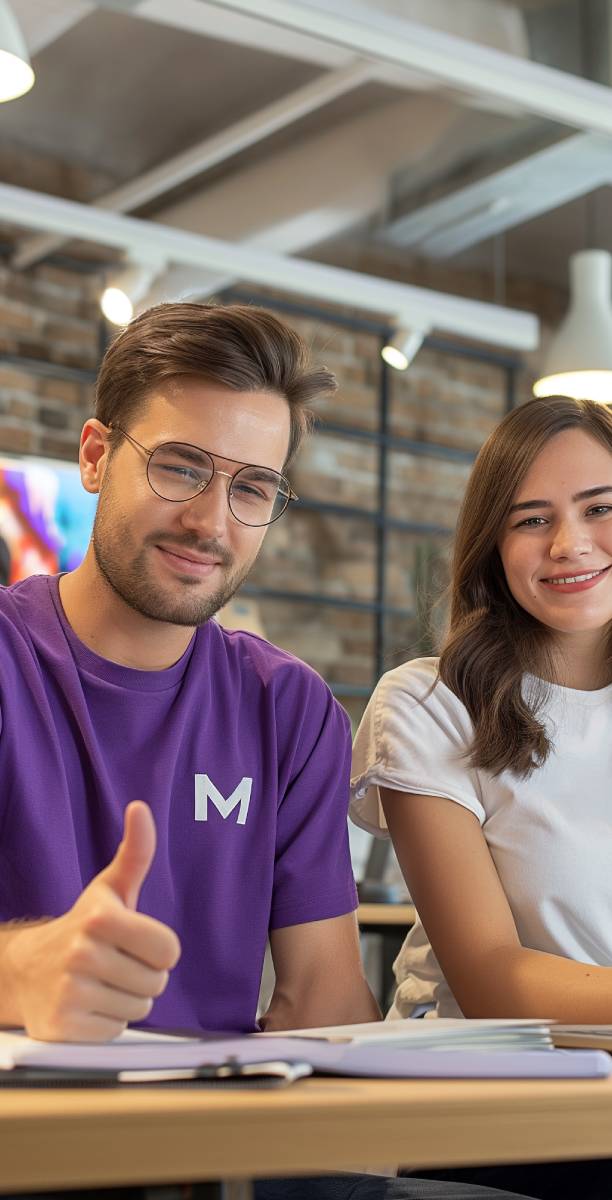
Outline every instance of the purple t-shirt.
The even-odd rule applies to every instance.
[[[143,671],[124,667],[97,656],[80,642],[65,619],[59,596],[58,577],[35,576],[0,592],[0,921],[21,917],[58,916],[68,909],[91,879],[112,859],[122,835],[124,809],[131,799],[144,799],[153,810],[159,839],[154,862],[142,889],[138,908],[173,927],[182,941],[182,955],[163,995],[154,1003],[149,1025],[227,1030],[253,1029],[267,930],[342,915],[357,907],[346,830],[350,749],[348,718],[320,677],[308,666],[253,634],[225,631],[213,620],[198,629],[182,659],[164,671]]]

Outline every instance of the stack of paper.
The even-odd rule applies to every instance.
[[[335,1069],[338,1074],[407,1078],[460,1078],[605,1077],[612,1074],[612,1059],[599,1049],[571,1050],[555,1048],[549,1021],[527,1019],[429,1019],[425,1018],[324,1027],[256,1035],[263,1041],[275,1041],[277,1047],[286,1046],[288,1037],[305,1047],[303,1055],[318,1071],[333,1070],[330,1058],[326,1069],[321,1057],[332,1048],[339,1052],[335,1062]]]
[[[348,1025],[315,1028],[266,1033],[258,1035],[265,1038],[287,1037],[311,1039],[335,1043],[348,1043],[361,1046],[369,1045],[419,1050],[468,1050],[472,1052],[487,1052],[493,1050],[540,1050],[553,1047],[550,1022],[543,1020],[521,1019],[490,1019],[437,1018],[433,1019],[404,1019]]]
[[[568,1024],[555,1024],[551,1029],[554,1045],[562,1047],[589,1047],[612,1051],[612,1025],[603,1024],[599,1025],[578,1024],[574,1025]]]

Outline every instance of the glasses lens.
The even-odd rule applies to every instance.
[[[229,502],[232,513],[238,520],[247,525],[258,526],[269,524],[278,518],[286,509],[290,496],[290,486],[283,476],[273,470],[254,466],[248,466],[235,473],[230,487]]]
[[[149,483],[158,496],[165,499],[179,501],[194,497],[206,487],[213,475],[213,461],[206,452],[182,443],[165,443],[157,448],[150,457],[148,468]]]

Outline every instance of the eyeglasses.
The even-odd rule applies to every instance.
[[[287,479],[280,473],[267,467],[237,462],[238,470],[232,474],[217,467],[214,461],[222,457],[190,444],[177,442],[164,443],[152,450],[144,446],[119,426],[113,424],[110,428],[115,429],[148,456],[146,472],[149,485],[156,495],[171,502],[184,502],[194,498],[207,489],[215,474],[227,476],[228,481],[227,494],[229,509],[237,521],[248,526],[261,527],[272,523],[284,513],[290,502],[298,499]]]

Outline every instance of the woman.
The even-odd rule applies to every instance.
[[[508,415],[484,445],[474,466],[458,522],[452,574],[449,629],[440,658],[411,661],[382,677],[355,738],[352,819],[376,834],[388,827],[419,916],[396,962],[397,987],[393,1015],[408,1015],[425,1002],[443,1016],[552,1018],[571,1023],[612,1023],[612,415],[603,405],[558,397],[532,401]],[[486,1181],[546,1196],[560,1195],[569,1183],[566,1165],[555,1184],[553,1168],[527,1169],[518,1179],[507,1169]],[[580,1195],[612,1195],[610,1163],[592,1164],[596,1178],[589,1192],[584,1164],[577,1164]]]

